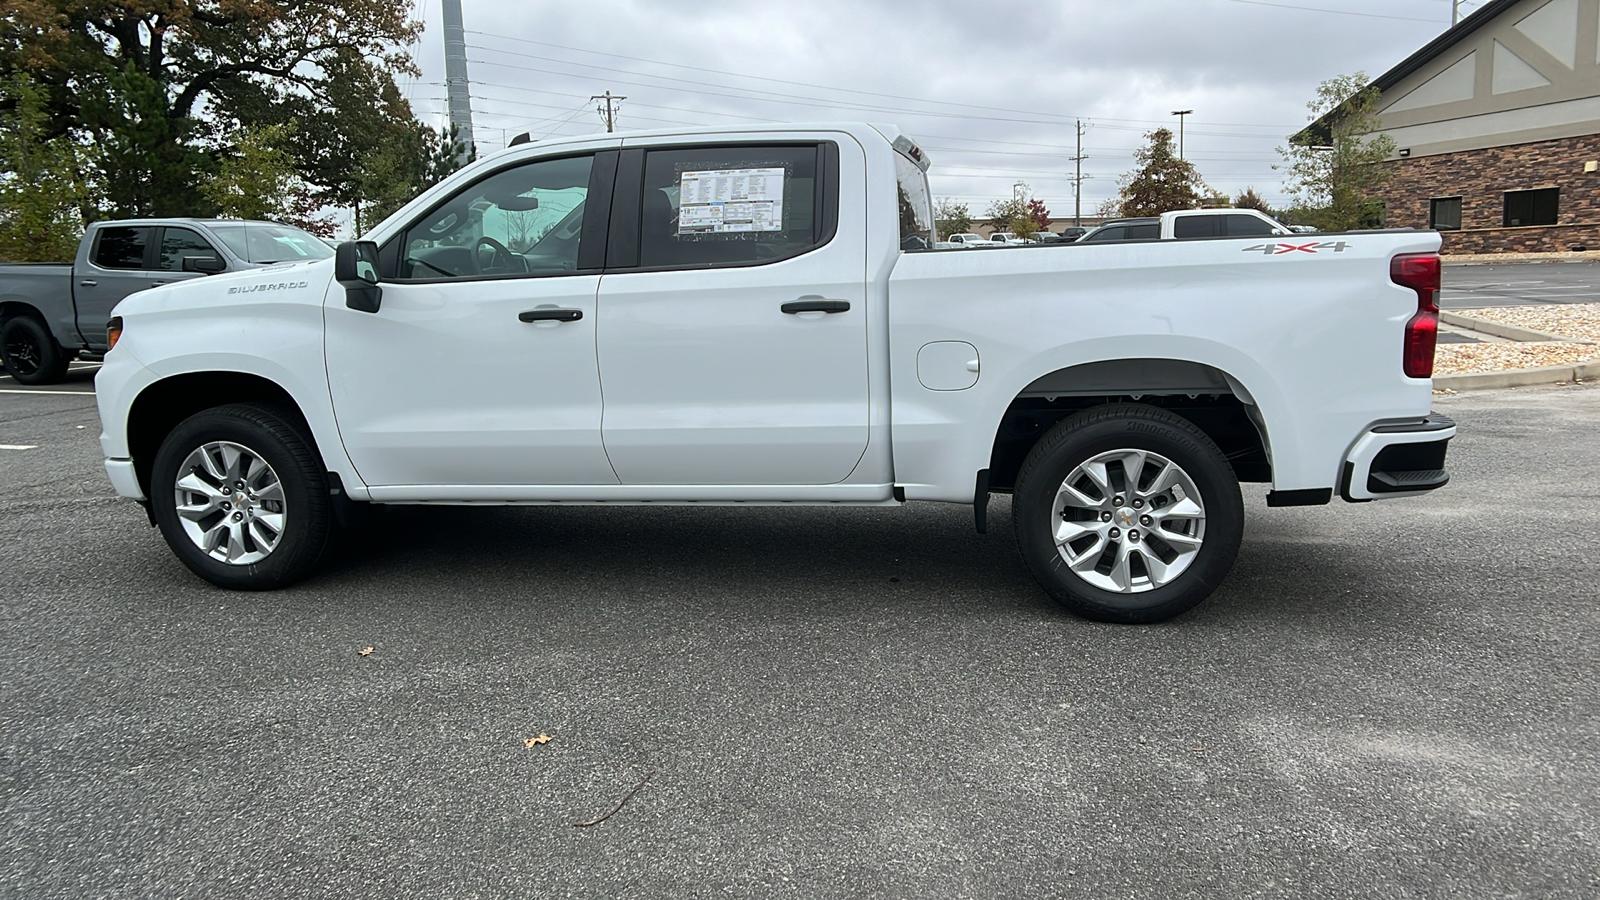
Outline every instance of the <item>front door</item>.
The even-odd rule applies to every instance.
[[[833,484],[848,478],[869,442],[863,161],[859,147],[847,140],[835,143],[724,145],[646,150],[642,167],[642,213],[636,258],[610,259],[599,291],[599,353],[605,405],[604,440],[611,463],[624,484],[663,485]],[[619,174],[618,197],[626,196]]]
[[[383,280],[381,309],[372,314],[346,308],[342,289],[330,291],[326,313],[328,373],[340,435],[361,479],[370,486],[615,484],[617,479],[605,457],[600,434],[601,397],[595,347],[597,274],[579,270],[593,155],[515,164],[482,178],[435,206],[384,247],[384,258],[396,261]]]

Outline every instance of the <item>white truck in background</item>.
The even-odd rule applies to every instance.
[[[973,248],[999,246],[996,243],[976,233],[959,233],[948,236],[947,242],[957,248],[971,249]]]
[[[1087,243],[1152,239],[1179,240],[1219,237],[1256,237],[1261,238],[1294,235],[1293,231],[1265,214],[1253,209],[1215,208],[1171,211],[1155,216],[1122,218],[1108,221],[1082,235],[1078,240]]]
[[[1416,496],[1440,487],[1454,423],[1430,412],[1440,236],[1416,230],[1321,236],[1303,246],[1256,237],[1019,247],[983,254],[934,249],[926,156],[907,135],[884,125],[829,124],[611,134],[511,147],[454,173],[329,260],[219,275],[133,294],[114,310],[112,347],[96,380],[107,472],[118,493],[142,502],[180,561],[222,587],[266,590],[309,575],[348,504],[641,504],[894,505],[921,500],[969,505],[984,532],[992,493],[1012,494],[1011,523],[1023,559],[1045,590],[1072,613],[1109,622],[1157,622],[1192,608],[1224,582],[1245,529],[1240,483],[1262,485],[1269,507]]]

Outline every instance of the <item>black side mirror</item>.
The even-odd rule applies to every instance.
[[[204,256],[187,256],[182,258],[181,265],[182,271],[203,273],[208,275],[224,271],[226,265],[220,258]]]
[[[382,292],[378,284],[378,249],[376,243],[369,241],[345,241],[336,246],[335,261],[335,280],[346,289],[346,304],[349,308],[374,314],[380,309]]]

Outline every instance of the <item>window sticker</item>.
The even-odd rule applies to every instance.
[[[749,168],[685,171],[681,173],[678,189],[680,203],[677,235],[691,235],[773,232],[783,230],[783,202],[785,169],[781,167]]]

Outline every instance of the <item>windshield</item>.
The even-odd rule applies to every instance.
[[[312,234],[291,226],[267,223],[211,224],[210,231],[239,257],[253,264],[264,265],[272,263],[326,259],[334,255],[333,248]]]

